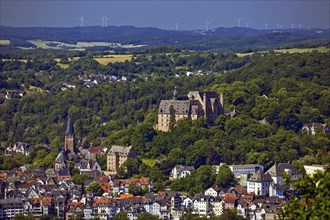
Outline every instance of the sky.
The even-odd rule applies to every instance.
[[[83,26],[88,26],[101,25],[101,17],[106,15],[109,19],[108,24],[117,26],[126,25],[130,25],[138,27],[155,27],[165,29],[175,29],[178,22],[178,29],[183,30],[187,30],[206,29],[206,21],[209,29],[220,27],[231,27],[236,26],[245,27],[249,27],[257,29],[264,29],[267,22],[267,29],[284,28],[298,28],[299,24],[301,28],[330,28],[330,0],[279,0],[275,1],[267,0],[252,1],[248,0],[193,0],[183,0],[179,1],[173,0],[130,0],[105,0],[101,1],[95,0],[59,0],[55,1],[51,0],[0,0],[0,25],[20,27],[71,27],[80,25],[79,17],[84,16]]]

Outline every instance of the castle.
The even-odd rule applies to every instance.
[[[175,87],[172,100],[161,100],[158,111],[158,124],[155,126],[156,130],[162,131],[166,132],[170,130],[171,124],[175,119],[175,123],[181,119],[186,118],[190,118],[193,120],[195,120],[203,116],[204,116],[206,120],[209,125],[213,125],[216,119],[220,115],[225,114],[224,105],[224,97],[222,92],[220,98],[218,96],[216,92],[210,92],[190,91],[187,96],[180,96],[179,97]]]

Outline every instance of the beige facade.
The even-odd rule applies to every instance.
[[[171,116],[175,118],[175,122],[185,118],[191,118],[193,121],[203,116],[205,117],[208,124],[213,125],[216,119],[219,115],[224,114],[224,109],[223,94],[221,94],[220,100],[216,92],[210,92],[190,91],[187,96],[183,96],[181,97],[177,96],[177,93],[175,89],[172,100],[162,100],[159,106],[158,115],[158,122],[154,129],[166,132],[170,129]]]
[[[116,173],[119,167],[129,158],[136,158],[137,156],[137,154],[132,147],[132,146],[127,147],[123,146],[119,146],[113,145],[109,151],[107,157],[107,170],[111,172]]]

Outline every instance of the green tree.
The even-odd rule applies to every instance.
[[[289,203],[283,206],[281,210],[280,217],[282,219],[330,219],[330,199],[330,173],[328,169],[324,172],[318,172],[313,176],[306,175],[302,178],[297,180],[292,184],[299,194],[300,199],[296,197],[292,197]],[[289,182],[288,178],[286,182]]]
[[[217,176],[216,177],[216,184],[220,187],[227,188],[234,185],[234,175],[230,169],[228,165],[224,164],[219,168],[219,172]]]
[[[81,185],[87,180],[91,179],[92,178],[86,175],[84,175],[78,174],[77,173],[73,175],[72,180],[75,184]]]
[[[120,212],[118,213],[111,219],[116,220],[129,220],[129,219],[126,212]]]
[[[138,216],[137,220],[159,220],[161,219],[157,216],[147,213],[143,213],[139,215]]]
[[[102,195],[103,192],[101,187],[98,182],[94,182],[90,183],[86,188],[86,191],[89,191],[94,192],[98,195]]]

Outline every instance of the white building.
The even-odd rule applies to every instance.
[[[235,177],[239,177],[241,173],[242,174],[254,174],[259,171],[259,170],[263,172],[264,171],[264,167],[262,165],[252,164],[245,164],[243,165],[229,165],[229,166]]]
[[[194,210],[193,214],[203,215],[207,215],[207,214],[209,210],[209,198],[205,196],[201,196],[203,197],[199,197],[195,198],[193,202]]]
[[[205,197],[206,196],[210,196],[215,197],[219,196],[219,194],[221,190],[222,189],[216,186],[213,186],[209,188],[204,192]]]
[[[263,173],[262,171],[258,171],[258,172],[248,179],[247,184],[247,192],[249,193],[254,192],[256,196],[257,195],[268,195],[269,193],[269,187],[270,185],[273,181],[272,177],[268,174]]]
[[[324,172],[325,170],[323,165],[304,165],[304,169],[305,169],[307,175],[311,175],[311,176],[315,174],[318,171],[320,171]]]
[[[290,176],[291,180],[294,180],[302,177],[302,175],[297,168],[288,163],[278,163],[280,164],[275,163],[269,170],[267,170],[266,174],[269,174],[272,178],[275,184],[279,184],[282,185],[284,184],[284,180],[281,178],[281,174],[285,172],[286,173]]]
[[[195,170],[193,166],[188,166],[176,165],[172,170],[170,174],[170,180],[173,180],[185,177],[188,175],[191,175],[191,172]]]

